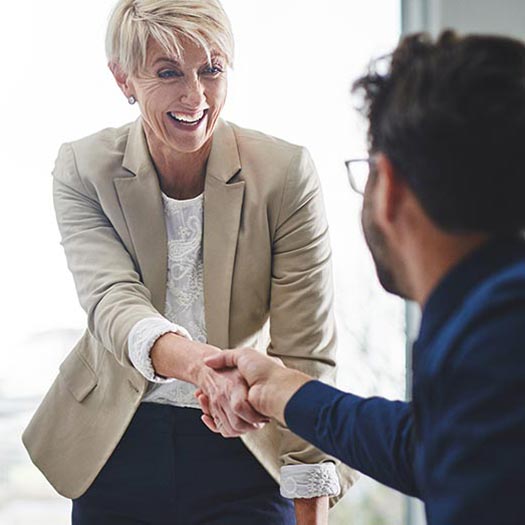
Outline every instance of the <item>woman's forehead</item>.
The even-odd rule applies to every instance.
[[[147,45],[146,56],[146,63],[152,65],[163,60],[179,64],[190,63],[208,63],[210,59],[224,57],[218,50],[211,47],[207,50],[195,42],[187,38],[183,38],[178,42],[180,51],[175,48],[171,49],[167,49],[154,39],[150,38]]]

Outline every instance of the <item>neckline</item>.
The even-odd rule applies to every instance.
[[[166,202],[184,206],[185,205],[190,205],[194,204],[199,203],[203,200],[204,195],[204,191],[195,197],[188,199],[177,199],[170,197],[163,192],[161,192],[162,197]]]

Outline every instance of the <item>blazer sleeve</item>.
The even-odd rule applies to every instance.
[[[414,467],[414,421],[411,403],[388,400],[380,397],[364,398],[344,392],[313,380],[297,391],[287,404],[285,411],[285,419],[290,428],[305,439],[354,468],[385,485],[412,496],[421,497],[416,481]]]
[[[336,334],[332,308],[333,304],[333,292],[331,266],[331,251],[322,195],[318,178],[314,165],[308,153],[304,148],[300,148],[290,163],[284,184],[280,209],[273,239],[270,314],[270,344],[267,354],[281,358],[286,366],[303,371],[316,378],[329,383],[335,380],[335,362]],[[320,463],[327,460],[327,456],[294,435],[286,428],[281,427],[280,454],[282,465],[306,463]]]
[[[60,149],[53,173],[53,200],[59,230],[69,269],[73,276],[80,303],[87,314],[89,331],[106,349],[113,353],[119,363],[126,366],[132,366],[128,356],[128,335],[132,327],[140,320],[147,317],[163,317],[151,304],[151,294],[141,281],[139,273],[129,253],[100,205],[95,189],[83,181],[78,172],[72,145],[65,144]]]

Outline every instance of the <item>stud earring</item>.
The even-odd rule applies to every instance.
[[[136,103],[136,98],[132,95],[128,97],[128,102],[131,106],[132,105]]]

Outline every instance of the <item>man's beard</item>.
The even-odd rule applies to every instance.
[[[373,207],[371,200],[365,197],[365,201],[363,205],[362,220],[362,225],[366,243],[371,253],[376,269],[376,273],[381,284],[386,291],[406,299],[407,296],[399,282],[399,278],[394,269],[395,265],[392,260],[392,255],[385,236],[372,217]]]

